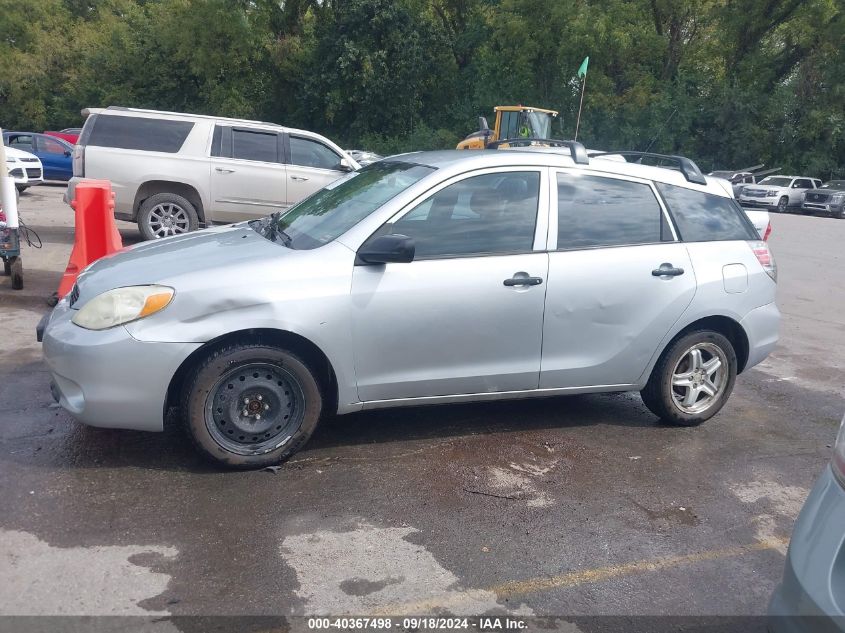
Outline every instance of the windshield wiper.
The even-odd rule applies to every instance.
[[[278,224],[282,211],[278,211],[271,214],[265,219],[261,221],[260,232],[263,236],[272,241],[277,241],[277,236],[285,247],[290,247],[292,240],[291,236],[284,231],[278,228]]]

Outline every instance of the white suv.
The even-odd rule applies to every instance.
[[[65,197],[67,202],[73,199],[75,185],[81,178],[110,179],[115,193],[115,218],[136,222],[145,240],[188,232],[215,223],[227,223],[256,218],[287,208],[359,166],[344,150],[320,135],[275,124],[216,117],[116,107],[103,109],[91,108],[82,112],[87,119],[74,152],[74,174]]]
[[[790,208],[800,208],[806,191],[818,188],[823,184],[820,179],[786,176],[768,176],[755,185],[747,185],[740,194],[739,201],[741,205],[750,207],[765,208],[783,213]]]

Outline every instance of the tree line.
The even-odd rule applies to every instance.
[[[737,168],[762,163],[805,175],[845,178],[845,10],[839,0],[28,0],[0,0],[0,123],[4,128],[42,130],[82,125],[81,107],[121,105],[265,120],[322,132],[343,145],[385,153],[449,147],[477,127],[477,115],[491,116],[493,105],[521,103],[560,110],[558,137],[572,138],[581,85],[576,73],[585,55],[590,57],[579,140],[599,149],[643,149],[692,156],[704,169]]]

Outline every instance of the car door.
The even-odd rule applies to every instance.
[[[213,221],[218,222],[234,222],[257,218],[287,207],[287,183],[281,134],[273,130],[217,124],[214,130],[210,151],[210,185]]]
[[[48,180],[57,180],[66,181],[70,179],[72,175],[72,153],[67,146],[57,140],[45,135],[36,135],[34,138],[35,155],[41,160],[44,172],[44,178]]]
[[[653,184],[645,180],[556,170],[554,174],[549,233],[549,269],[544,322],[540,387],[549,389],[629,385],[637,381],[668,331],[690,303],[696,291],[695,277],[685,245],[678,241]]]
[[[289,163],[287,167],[287,203],[291,206],[344,175],[350,170],[341,164],[343,157],[330,147],[316,139],[290,133],[288,137],[289,151]]]
[[[544,251],[547,221],[547,171],[534,168],[484,170],[452,179],[399,213],[369,239],[391,232],[409,236],[415,240],[416,254],[413,262],[354,266],[351,295],[354,356],[359,398],[363,401],[372,401],[529,390],[538,388],[543,312],[548,256]]]
[[[803,196],[807,190],[813,188],[813,184],[810,179],[799,178],[794,179],[788,193],[790,206],[800,206],[803,200]]]

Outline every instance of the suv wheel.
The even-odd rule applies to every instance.
[[[782,196],[779,200],[777,206],[777,211],[781,213],[786,213],[788,209],[788,203],[789,201],[787,196]]]
[[[306,443],[315,429],[323,409],[323,398],[319,383],[313,372],[304,361],[286,350],[262,344],[234,344],[215,351],[198,364],[188,377],[182,399],[182,415],[189,434],[198,449],[213,460],[230,468],[251,469],[277,464],[293,454]]]
[[[151,240],[185,233],[196,230],[198,226],[198,216],[195,208],[188,200],[181,196],[169,193],[160,193],[147,198],[142,204],[138,213],[137,221],[140,232],[145,240]]]
[[[720,333],[709,330],[699,330],[683,336],[668,347],[658,361],[646,386],[641,392],[641,397],[648,408],[664,421],[675,425],[690,426],[698,425],[716,414],[723,406],[732,392],[737,372],[737,362],[735,350],[729,340]]]

